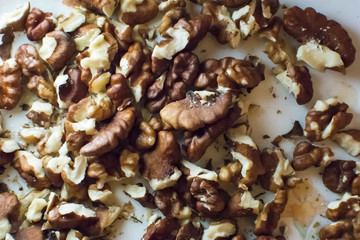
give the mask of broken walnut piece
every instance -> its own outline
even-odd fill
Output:
[[[173,186],[177,181],[181,175],[181,171],[176,167],[179,165],[180,157],[180,147],[175,138],[172,132],[165,131],[161,131],[157,133],[157,140],[153,150],[148,152],[143,155],[143,160],[144,160],[142,169],[140,170],[143,177],[149,180],[149,184],[154,190],[158,190],[163,189],[167,187]]]
[[[107,90],[106,92],[109,97],[117,108],[118,112],[122,110],[131,104],[134,100],[133,96],[129,87],[127,79],[121,74],[113,74],[110,79],[110,86]]]
[[[36,100],[31,106],[31,107],[26,114],[26,117],[32,121],[32,122],[41,127],[46,127],[47,129],[50,125],[50,119],[53,112],[53,106],[49,103],[45,102],[41,100]]]
[[[203,233],[204,229],[201,223],[199,222],[190,221],[181,227],[178,232],[176,238],[176,240],[190,239],[195,240],[201,240],[202,238]]]
[[[192,213],[191,209],[187,206],[184,206],[184,204],[179,195],[173,188],[166,188],[159,190],[155,191],[154,197],[154,201],[157,208],[167,217],[171,218],[184,219],[188,219],[191,217]]]
[[[198,74],[199,68],[199,61],[196,55],[189,52],[179,54],[175,57],[169,70],[167,74],[164,74],[157,78],[153,84],[148,88],[146,98],[147,96],[147,103],[146,105],[150,112],[157,112],[161,110],[165,105],[171,102],[181,100],[185,98],[188,88],[192,86]]]
[[[348,219],[356,218],[358,215],[360,211],[359,207],[360,203],[360,197],[356,195],[351,195],[350,193],[346,192],[342,197],[340,200],[336,200],[329,203],[327,207],[328,207],[326,211],[326,216],[329,220],[333,221],[337,221],[341,220]]]
[[[320,229],[319,234],[319,239],[322,240],[326,240],[347,239],[358,239],[360,236],[360,221],[358,217],[353,219],[348,219],[331,223],[327,225]]]
[[[356,164],[355,161],[347,160],[335,160],[330,163],[330,164],[326,166],[322,175],[323,182],[326,187],[333,192],[337,193],[341,193],[345,191],[350,187],[353,180],[356,176],[354,169],[356,168]]]
[[[195,82],[195,86],[203,89],[206,88],[210,88],[214,89],[218,87],[222,87],[229,88],[234,91],[238,92],[240,88],[247,88],[251,89],[256,87],[264,78],[264,65],[259,62],[258,59],[251,57],[246,58],[243,60],[237,59],[230,57],[226,57],[219,60],[213,59],[208,59],[201,63],[200,72],[201,72]]]
[[[133,133],[130,137],[131,141],[135,147],[137,149],[141,151],[151,148],[155,143],[156,141],[156,133],[152,127],[146,122],[142,120],[138,126],[139,127],[134,128]]]
[[[0,65],[0,109],[10,110],[15,108],[20,100],[23,92],[21,83],[22,79],[21,74],[21,70],[19,64],[18,65],[12,57],[1,64]]]
[[[53,31],[46,34],[44,38],[42,38],[42,45],[39,50],[39,54],[43,60],[44,60],[48,63],[52,70],[57,71],[62,69],[70,59],[76,52],[76,45],[73,39],[66,33],[62,31]]]
[[[0,59],[3,60],[3,61],[8,59],[11,58],[11,53],[12,47],[15,37],[15,36],[11,29],[10,28],[6,28],[0,38]]]
[[[94,137],[91,141],[81,148],[80,153],[85,156],[99,156],[113,149],[118,146],[119,142],[126,139],[134,124],[136,116],[135,108],[131,107],[118,111],[112,119],[110,123],[104,126]]]
[[[185,19],[189,18],[189,15],[186,10],[185,6],[179,6],[169,9],[165,10],[165,13],[161,20],[161,22],[158,30],[161,36],[166,37],[167,37],[167,34],[166,33],[169,28],[174,26],[174,24],[178,22],[180,18],[185,18]],[[184,3],[184,5],[186,4],[185,1],[180,1]]]
[[[87,119],[87,118],[83,120],[76,123],[73,123],[67,120],[64,121],[65,140],[67,147],[68,151],[78,153],[82,147],[91,141],[93,134],[94,136],[97,132],[96,127],[96,123],[95,119]]]
[[[40,57],[37,50],[33,45],[29,44],[22,44],[17,50],[15,54],[15,58],[17,63],[20,65],[22,72],[26,77],[30,77],[34,75],[41,75],[46,69],[46,67],[44,63]]]
[[[147,0],[135,1],[135,2],[131,0],[123,0],[120,5],[120,8],[118,13],[118,17],[119,21],[121,21],[131,26],[133,26],[137,24],[143,24],[149,21],[157,16],[158,12],[158,5],[156,1],[157,0]]]
[[[228,218],[245,217],[256,215],[258,215],[262,209],[263,205],[262,205],[261,201],[257,200],[254,199],[249,191],[246,191],[237,193],[233,196],[232,196],[227,205],[226,209],[224,213],[224,216]]]
[[[274,199],[266,204],[265,205],[263,209],[257,217],[256,221],[255,222],[254,234],[258,236],[261,235],[267,235],[271,236],[276,227],[277,227],[279,219],[281,214],[284,210],[287,203],[288,198],[286,190],[278,190],[275,195]]]
[[[297,171],[302,171],[312,166],[318,167],[327,165],[328,162],[333,159],[334,154],[329,147],[319,147],[315,146],[310,143],[304,141],[299,143],[298,143],[295,148],[293,154],[293,159],[291,163],[293,168]]]
[[[291,165],[289,160],[285,158],[283,151],[280,149],[271,150],[269,149],[264,149],[261,154],[261,160],[263,167],[265,171],[265,174],[258,176],[258,180],[263,188],[271,191],[275,193],[280,189],[284,188],[291,179],[296,179],[294,176],[295,172]]]
[[[30,2],[28,1],[21,6],[12,11],[5,13],[0,16],[0,33],[3,33],[6,28],[10,28],[14,32],[19,31],[23,31],[24,29],[24,24],[26,20],[26,18],[30,10]]]
[[[207,149],[220,135],[226,131],[226,129],[231,127],[236,120],[240,117],[241,113],[241,109],[236,105],[230,109],[228,113],[225,117],[220,119],[214,123],[199,129],[194,132],[186,131],[184,134],[184,143],[183,147],[186,151],[187,157],[189,161],[194,162],[198,161],[205,153]]]
[[[351,194],[354,195],[360,195],[360,178],[359,173],[353,180],[351,186]]]
[[[248,0],[216,0],[219,4],[224,5],[229,8],[235,8],[240,7],[248,3],[250,1]]]
[[[351,129],[343,131],[334,134],[332,138],[334,140],[344,149],[351,155],[355,157],[356,156],[360,155],[360,130],[356,129]]]
[[[196,199],[196,209],[200,215],[205,217],[214,218],[218,217],[222,213],[225,208],[227,200],[227,196],[223,191],[219,189],[217,182],[208,180],[207,179],[203,179],[199,177],[196,177],[192,179],[190,188],[190,192],[192,196]]]
[[[34,226],[36,225],[20,229],[15,235],[14,238],[16,240],[25,240],[23,239],[29,240],[27,239],[36,240],[44,240],[43,231],[42,231],[40,226]]]
[[[238,227],[236,221],[232,219],[223,219],[217,222],[210,222],[210,223],[208,228],[204,230],[204,233],[202,239],[220,240],[223,239],[232,239],[231,237],[235,235],[237,231]]]
[[[231,48],[235,48],[239,45],[241,37],[240,31],[231,17],[230,13],[227,7],[218,3],[214,1],[207,1],[202,5],[202,9],[201,13],[205,15],[211,16],[212,21],[209,30],[209,32],[213,34],[217,39],[219,43],[224,44],[229,43]]]
[[[227,113],[232,104],[232,95],[230,92],[222,93],[206,91],[199,91],[195,92],[188,92],[185,99],[178,101],[170,103],[163,108],[160,112],[161,117],[163,122],[168,124],[177,129],[185,129],[190,131],[194,131],[205,126],[206,124],[210,124],[214,123],[218,120],[226,116]]]
[[[17,196],[14,194],[7,192],[2,192],[4,193],[0,193],[0,204],[1,202],[0,209],[0,219],[6,218],[11,224],[16,222],[18,221],[19,213],[20,203]]]
[[[296,7],[288,8],[284,11],[284,27],[285,31],[298,40],[305,44],[311,41],[316,42],[321,46],[324,46],[339,54],[343,63],[343,67],[347,67],[351,65],[355,58],[355,48],[352,43],[352,41],[347,32],[339,23],[333,20],[328,20],[327,17],[322,14],[317,12],[312,8],[300,9],[302,8]],[[342,67],[340,66],[328,66],[331,67]]]
[[[145,233],[142,238],[144,240],[167,239],[170,240],[176,240],[176,237],[178,232],[180,228],[180,225],[176,219],[172,218],[166,218],[159,220],[156,222],[151,223],[147,228]]]
[[[63,4],[64,4],[71,7],[82,7],[89,10],[89,11],[93,11],[100,14],[104,14],[108,17],[111,17],[116,7],[117,7],[118,1],[114,0],[105,0],[95,1],[95,2],[91,0],[63,0]]]
[[[316,101],[314,107],[309,110],[305,118],[305,124],[304,135],[311,141],[320,141],[325,139],[331,136],[348,125],[351,121],[353,117],[353,114],[345,112],[348,110],[348,106],[346,103],[338,102],[336,98],[332,98],[325,100],[320,100]]]
[[[52,18],[52,13],[45,13],[39,9],[37,8],[33,8],[29,13],[27,16],[25,24],[26,34],[28,39],[32,41],[38,41],[42,39],[48,32],[52,31],[55,27],[55,25]]]
[[[133,184],[126,184],[124,188],[124,192],[127,196],[128,195],[140,203],[143,207],[150,208],[155,208],[154,197],[152,194],[150,194],[146,187],[145,187],[141,184],[131,185]]]

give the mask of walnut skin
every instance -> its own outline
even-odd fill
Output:
[[[281,214],[284,210],[287,203],[287,191],[283,190],[279,190],[276,194],[274,200],[273,200],[265,205],[263,210],[258,216],[255,222],[254,234],[258,236],[261,235],[269,235],[271,236],[273,231],[274,231],[277,226]]]
[[[121,14],[119,18],[119,20],[120,20],[127,24],[131,26],[133,26],[137,24],[142,24],[147,22],[157,16],[158,11],[158,7],[156,1],[154,0],[143,0],[140,4],[136,4],[136,10],[132,12],[128,11],[122,7],[121,8],[119,14]]]
[[[264,78],[264,66],[261,64],[257,64],[253,62],[245,60],[241,60],[230,57],[227,57],[219,60],[213,59],[208,59],[201,63],[201,72],[195,82],[195,86],[201,88],[216,88],[220,86],[229,88],[235,91],[239,91],[238,87],[239,88],[247,88],[251,89],[257,86]]]
[[[208,180],[195,177],[192,181],[190,188],[190,191],[193,197],[197,200],[196,205],[196,209],[202,217],[203,216],[213,218],[217,217],[221,214],[225,207],[226,203],[226,199],[223,192],[218,189],[218,183],[213,181]]]
[[[50,38],[54,38],[56,41],[56,47],[48,58],[44,59],[54,71],[56,71],[60,70],[65,66],[67,62],[76,52],[76,45],[74,41],[69,35],[62,31],[53,31],[46,34],[45,37]]]
[[[29,13],[26,20],[25,25],[26,32],[27,36],[28,39],[32,41],[38,41],[42,39],[48,32],[52,31],[55,27],[55,25],[50,17],[51,17],[52,13],[45,13],[39,9],[37,8],[33,8]]]
[[[128,85],[128,83],[125,77],[121,74],[115,74],[111,76],[110,82],[110,86],[107,90],[107,94],[117,108],[118,112],[130,105],[134,100],[130,89]]]
[[[41,75],[46,69],[46,67],[39,55],[37,50],[33,45],[29,44],[22,44],[17,50],[15,56],[16,62],[20,65],[22,72],[26,77],[30,77],[34,75]]]
[[[15,108],[20,100],[22,96],[21,73],[20,67],[13,59],[9,59],[3,63],[0,67],[0,109],[10,110]]]
[[[189,207],[185,207],[178,193],[172,188],[166,188],[161,190],[155,191],[154,200],[157,207],[166,217],[172,218],[174,217],[180,219],[185,219],[190,217],[192,212],[191,211]]]
[[[147,122],[143,121],[139,124],[138,128],[135,129],[134,134],[130,137],[132,137],[134,143],[133,145],[139,150],[145,150],[150,148],[155,144],[156,140],[156,133],[154,130]]]
[[[10,223],[13,223],[18,221],[19,212],[20,204],[16,195],[6,192],[2,192],[4,193],[0,193],[0,218],[4,218],[8,219]]]
[[[292,164],[293,168],[297,171],[302,171],[312,166],[318,167],[322,165],[326,165],[326,164],[334,155],[330,148],[326,147],[317,147],[307,142],[301,142],[296,145],[296,146],[293,153],[293,159]]]
[[[351,39],[345,29],[337,22],[333,20],[329,20],[322,14],[317,12],[312,8],[300,9],[302,8],[296,7],[289,8],[284,11],[284,30],[294,37],[299,41],[305,43],[313,39],[326,46],[332,50],[340,54],[345,67],[351,66],[355,58],[355,53],[356,51]]]
[[[15,240],[41,240],[45,239],[43,235],[43,233],[40,226],[33,226],[25,228],[24,228],[18,231],[15,235]]]
[[[183,147],[186,151],[188,161],[194,162],[198,161],[203,155],[208,147],[223,133],[230,127],[231,127],[236,120],[240,117],[241,113],[241,109],[235,105],[224,118],[222,118],[214,123],[197,130],[198,131],[192,132],[186,131],[184,134],[184,143]]]
[[[321,229],[320,230],[319,235],[319,239],[322,240],[335,240],[339,239],[348,240],[359,239],[360,237],[360,223],[358,218],[355,218],[355,219],[336,222],[325,226]]]
[[[159,28],[159,32],[161,36],[166,37],[167,35],[166,33],[169,28],[174,26],[175,23],[179,21],[178,20],[182,18],[186,18],[186,20],[189,16],[187,12],[185,7],[176,7],[171,9],[170,9],[167,11],[166,12],[162,18],[161,21]]]
[[[9,28],[7,28],[3,31],[5,31],[2,36],[0,40],[1,44],[0,45],[0,57],[2,60],[6,60],[10,58],[11,58],[11,51],[13,43],[15,37],[11,29]]]
[[[185,98],[188,88],[192,86],[198,74],[199,66],[199,61],[196,55],[188,52],[178,54],[174,59],[169,71],[166,76],[165,80],[160,77],[148,88],[147,95],[147,108],[152,112],[157,112],[161,110],[165,105],[171,102],[181,100]]]
[[[322,176],[324,185],[330,190],[336,193],[340,193],[343,192],[348,189],[351,185],[352,180],[356,177],[354,170],[355,166],[356,168],[356,164],[354,161],[346,160],[336,160],[334,161],[333,161],[325,168]]]
[[[360,175],[358,175],[353,179],[351,187],[351,194],[354,195],[360,195]]]
[[[53,84],[49,81],[49,77],[45,71],[44,75],[34,75],[29,78],[29,81],[26,86],[31,91],[35,93],[41,98],[47,100],[52,104],[57,105],[56,97],[57,99],[56,91]]]
[[[180,177],[181,173],[176,166],[179,164],[180,158],[180,147],[172,133],[167,131],[161,131],[157,133],[157,141],[155,145],[153,150],[144,154],[143,157],[144,162],[141,170],[141,174],[150,181],[150,184],[153,189],[156,190],[162,189],[174,185],[179,177]]]
[[[176,240],[201,240],[202,235],[204,230],[202,225],[198,222],[194,223],[195,222],[189,222],[181,227],[176,237]]]
[[[348,193],[345,193],[341,199],[336,201],[331,202],[328,204],[328,208],[326,211],[326,216],[329,220],[333,221],[337,221],[346,219],[350,219],[357,218],[359,214],[359,208],[360,200],[359,196],[352,196]]]
[[[250,1],[248,0],[216,0],[219,4],[224,5],[227,7],[232,8],[236,8],[244,5],[248,3]]]
[[[319,100],[316,103],[314,107],[309,110],[306,116],[305,120],[305,124],[304,135],[311,141],[321,141],[334,134],[339,130],[347,126],[351,121],[353,117],[353,114],[347,113],[348,105],[345,103],[339,103],[336,99],[332,98],[323,101]]]
[[[234,195],[229,201],[226,208],[224,215],[227,218],[245,217],[252,216],[259,214],[260,211],[262,206],[262,203],[258,200],[253,199],[250,192],[246,191],[244,192],[240,192]]]
[[[202,98],[198,92],[188,92],[185,99],[175,102],[173,102],[167,105],[160,111],[160,115],[164,123],[170,124],[173,128],[178,129],[184,129],[194,131],[205,126],[207,124],[211,124],[222,118],[227,114],[229,109],[232,104],[232,94],[228,92],[223,94],[219,94],[215,92],[209,93],[212,95],[206,97],[205,102]]]
[[[81,148],[80,153],[85,156],[99,156],[115,148],[119,143],[119,141],[125,140],[131,130],[136,118],[135,108],[130,107],[121,111],[117,112],[109,124],[103,127],[95,136],[90,142]]]
[[[111,17],[116,7],[117,3],[117,1],[113,0],[99,0],[95,1],[89,0],[64,0],[61,2],[66,5],[72,7],[82,7],[100,14],[104,14],[108,17]]]
[[[146,232],[142,238],[144,240],[158,240],[162,239],[175,240],[178,232],[180,228],[180,226],[176,219],[172,218],[165,218],[159,221],[160,222],[153,223],[147,227]]]
[[[67,72],[68,78],[65,84],[60,85],[58,90],[59,98],[67,104],[71,105],[69,104],[77,103],[86,96],[86,95],[88,91],[88,87],[81,80],[81,71],[77,68],[73,69],[71,69]]]

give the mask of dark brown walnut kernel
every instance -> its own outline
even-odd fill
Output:
[[[284,11],[284,30],[303,43],[313,40],[317,41],[321,44],[340,54],[345,67],[347,67],[351,65],[355,59],[355,48],[352,43],[352,41],[347,32],[339,23],[333,20],[328,20],[327,17],[322,14],[317,12],[312,8],[300,9],[302,8],[296,7],[288,8]]]
[[[177,165],[179,165],[180,157],[180,147],[175,138],[172,132],[165,131],[161,131],[157,133],[157,140],[154,149],[144,154],[143,157],[144,162],[141,171],[142,176],[149,180],[150,186],[155,190],[159,190],[174,185],[182,173],[178,170]]]
[[[143,24],[156,17],[158,12],[158,6],[156,1],[154,0],[145,0],[136,5],[136,10],[134,11],[126,11],[127,9],[120,8],[121,14],[119,20],[120,20],[127,24],[131,26],[133,26],[137,24]]]
[[[59,85],[58,90],[59,98],[67,104],[69,105],[73,103],[77,103],[86,96],[86,95],[88,91],[88,87],[81,80],[81,71],[77,68],[75,69],[71,69],[67,72],[68,78],[65,83],[66,84]]]
[[[190,192],[195,199],[197,200],[196,205],[196,209],[200,215],[211,218],[215,218],[219,216],[225,208],[226,204],[226,197],[223,192],[222,193],[218,187],[218,183],[213,181],[208,180],[195,177],[192,181],[190,188]]]
[[[360,237],[360,223],[358,218],[357,218],[350,220],[340,221],[333,223],[327,225],[320,229],[319,235],[319,239],[322,240],[336,240],[340,239],[347,240],[359,239]]]
[[[334,160],[336,161],[332,161],[329,165],[325,167],[322,177],[324,185],[330,190],[333,192],[337,193],[341,193],[347,190],[351,185],[352,181],[356,176],[354,169],[356,168],[356,164],[355,161],[347,160]]]
[[[108,22],[110,21],[106,21],[103,28],[104,32],[108,32],[109,33],[115,38],[118,44],[118,50],[122,52],[127,51],[129,47],[133,42],[133,30],[130,26],[126,25],[124,27],[124,24],[114,21]]]
[[[326,211],[326,216],[329,220],[333,221],[337,221],[346,219],[350,219],[357,218],[359,214],[360,210],[359,208],[360,204],[360,197],[355,195],[356,196],[352,196],[348,193],[345,193],[341,199],[336,201],[331,202],[328,204],[328,208]]]
[[[248,3],[250,1],[248,0],[215,0],[220,4],[227,6],[225,7],[233,8],[240,7]]]
[[[230,57],[227,57],[219,60],[213,59],[208,59],[201,63],[200,72],[201,72],[195,82],[195,86],[201,88],[216,88],[219,86],[229,88],[235,91],[239,91],[239,88],[247,88],[251,89],[257,86],[264,78],[264,65],[249,61],[245,60],[241,60]]]
[[[4,64],[0,65],[0,109],[10,110],[15,108],[20,100],[23,92],[21,83],[22,79],[20,66],[12,58],[2,63]]]
[[[163,108],[160,112],[160,115],[164,123],[167,123],[176,129],[185,129],[190,131],[194,131],[205,126],[207,124],[211,124],[224,117],[227,115],[228,111],[232,104],[232,94],[228,92],[222,94],[215,92],[206,92],[206,94],[211,94],[204,97],[204,98],[200,96],[201,92],[188,92],[185,99],[178,101],[170,103]]]
[[[327,161],[328,163],[334,155],[330,148],[326,147],[318,147],[311,144],[307,142],[301,142],[296,145],[296,146],[293,153],[293,157],[292,164],[293,168],[297,171],[302,171],[312,166],[313,166],[317,167],[326,165]]]
[[[13,161],[15,155],[14,151],[13,153],[7,153],[0,151],[0,168],[9,163]]]
[[[107,94],[119,111],[120,111],[130,105],[134,100],[133,96],[130,89],[128,85],[127,79],[121,74],[115,74],[111,76],[110,82],[110,86],[107,90]]]
[[[43,233],[40,226],[30,226],[32,227],[27,227],[20,230],[15,234],[14,239],[17,240],[41,240],[45,239],[43,235]]]
[[[304,135],[311,141],[320,141],[325,139],[331,136],[337,132],[341,129],[347,126],[351,121],[354,115],[346,112],[349,106],[345,103],[338,102],[335,98],[331,98],[326,100],[318,100],[315,104],[315,106],[309,110],[305,118],[305,124]]]
[[[351,194],[354,195],[360,195],[360,175],[358,174],[353,180],[351,186]]]
[[[286,190],[278,190],[280,191],[276,192],[275,197],[272,201],[267,203],[262,211],[258,216],[255,222],[254,234],[258,236],[263,235],[267,235],[271,236],[276,227],[277,227],[279,219],[281,214],[284,210],[288,199]]]
[[[52,70],[57,71],[62,69],[70,59],[70,58],[74,56],[76,52],[76,45],[73,39],[66,33],[62,31],[53,31],[46,34],[45,38],[51,38],[55,39],[56,43],[56,46],[52,53],[49,53],[45,55],[50,55],[48,58],[44,59],[49,65],[50,66]],[[42,48],[38,49],[40,52]],[[44,44],[44,38],[43,39],[43,44]],[[41,47],[47,47],[43,45],[44,46]]]
[[[42,39],[47,33],[51,31],[55,28],[55,23],[54,25],[52,18],[51,20],[52,13],[45,13],[39,9],[37,8],[33,8],[29,13],[26,20],[25,24],[26,34],[28,39],[32,41],[38,41]]]
[[[118,146],[119,142],[126,139],[134,124],[136,116],[136,111],[134,107],[130,107],[116,113],[110,123],[106,125],[96,134],[92,140],[81,148],[80,153],[85,156],[99,156],[113,149]]]
[[[185,98],[187,90],[192,86],[198,74],[199,68],[199,61],[196,55],[189,52],[178,54],[174,59],[172,65],[169,70],[166,76],[161,76],[148,88],[147,93],[147,108],[152,112],[157,112],[161,110],[164,106],[171,102],[181,100]]]
[[[15,37],[11,29],[9,28],[7,28],[5,29],[0,41],[0,59],[5,60],[11,58],[11,51],[13,43]]]
[[[234,195],[229,201],[226,208],[224,215],[227,218],[248,217],[258,215],[260,212],[262,207],[262,203],[258,200],[253,199],[250,192],[246,191],[243,192],[240,192]]]
[[[151,224],[147,227],[146,232],[141,239],[146,240],[163,240],[161,239],[175,240],[178,232],[180,228],[180,225],[175,218],[165,218],[156,222]]]
[[[181,227],[176,237],[176,240],[201,240],[202,235],[204,230],[202,224],[198,222],[189,222]]]
[[[41,75],[46,69],[46,67],[44,63],[40,57],[37,50],[33,45],[29,44],[22,44],[17,50],[15,56],[16,62],[20,65],[22,72],[26,77],[30,77],[34,75]]]
[[[184,143],[183,147],[186,151],[187,157],[189,161],[194,162],[198,161],[204,154],[209,146],[223,133],[234,124],[235,121],[240,117],[241,113],[241,109],[236,105],[231,109],[230,109],[228,114],[223,118],[219,120],[214,123],[197,130],[194,132],[185,131],[184,136]]]
[[[190,217],[192,213],[190,208],[184,205],[178,193],[172,188],[166,188],[156,191],[155,192],[154,197],[154,201],[157,208],[167,217],[172,218],[185,219],[190,218]]]
[[[13,223],[18,221],[19,211],[20,206],[20,202],[18,201],[18,197],[14,194],[6,192],[2,193],[0,193],[0,218],[4,218],[8,219],[10,223]]]
[[[291,130],[287,133],[282,135],[283,138],[293,138],[300,137],[304,135],[304,132],[302,127],[300,123],[298,122],[300,121],[295,121]]]

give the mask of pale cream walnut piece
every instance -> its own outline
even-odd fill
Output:
[[[44,199],[51,193],[49,189],[45,189],[41,191],[37,190],[31,190],[28,194],[23,197],[19,199],[20,205],[19,215],[19,219],[23,218],[33,200],[37,198],[42,199]]]
[[[144,207],[149,208],[155,208],[154,198],[152,194],[150,194],[146,187],[141,184],[126,184],[124,187],[124,193],[137,201]]]
[[[53,84],[55,88],[57,95],[57,100],[58,106],[62,109],[66,109],[68,108],[70,104],[65,102],[61,100],[60,95],[60,88],[61,86],[66,84],[69,79],[69,76],[62,71],[66,70],[64,68],[56,78]]]
[[[48,203],[45,199],[41,198],[35,198],[31,203],[28,209],[29,210],[25,213],[26,219],[30,222],[38,222],[42,219],[43,215],[42,211],[48,204]]]
[[[49,181],[43,168],[42,160],[36,157],[31,153],[26,151],[17,151],[15,154],[15,158],[14,167],[19,173],[21,177],[25,179],[30,186],[34,187],[39,190],[42,190],[49,187],[51,183]]]
[[[28,128],[23,128],[19,131],[19,135],[20,137],[25,143],[30,144],[35,144],[41,140],[46,134],[48,130],[42,127],[32,127]]]
[[[45,167],[46,173],[49,179],[52,183],[52,185],[56,186],[57,187],[61,187],[63,183],[63,181],[61,177],[61,172],[65,166],[66,166],[71,162],[71,158],[67,156],[61,156],[57,157],[44,157],[42,160]]]
[[[190,162],[186,160],[182,160],[181,162],[183,173],[184,171],[187,176],[187,180],[191,180],[197,177],[202,179],[206,179],[206,180],[218,182],[218,176],[216,172],[214,171],[208,170],[204,168],[202,168],[193,163]]]
[[[20,31],[24,30],[24,24],[26,20],[26,18],[30,10],[30,2],[27,1],[20,7],[10,12],[8,12],[0,16],[0,33],[2,33],[7,27],[11,27],[13,31]]]
[[[105,72],[92,78],[90,82],[89,83],[89,92],[92,93],[96,94],[101,93],[105,93],[107,84],[110,82],[111,73],[109,72]]]
[[[295,176],[295,171],[292,167],[290,161],[284,155],[282,149],[269,150],[271,149],[264,149],[261,154],[261,161],[264,168],[265,172],[264,174],[259,176],[258,179],[262,187],[275,193],[280,189],[284,188],[287,184],[297,180]]]
[[[356,129],[349,129],[351,130],[347,130],[339,132],[333,135],[332,138],[334,140],[344,149],[352,156],[356,156],[360,155],[360,130]]]
[[[139,153],[136,152],[130,149],[125,148],[125,149],[122,150],[119,160],[121,169],[127,178],[128,177],[134,177],[136,174],[138,170],[139,166],[140,157]]]
[[[231,153],[234,160],[239,161],[241,165],[241,175],[243,178],[235,183],[239,185],[237,187],[247,189],[247,186],[249,186],[256,181],[257,177],[265,173],[265,171],[260,160],[260,154],[259,150],[257,146],[250,136],[248,136],[247,129],[246,125],[242,124],[237,127],[228,129],[226,136],[229,140],[232,146]]]
[[[241,38],[240,31],[231,17],[230,13],[227,7],[219,4],[213,1],[208,1],[203,4],[202,14],[210,15],[212,18],[212,22],[209,30],[217,39],[221,44],[229,43],[231,48],[235,48],[239,45]]]
[[[53,112],[53,105],[50,103],[45,102],[41,100],[34,101],[27,113],[26,116],[36,124],[42,127],[49,127],[50,125],[50,119]]]
[[[90,11],[93,11],[97,13],[104,14],[108,17],[112,16],[119,2],[118,0],[104,0],[93,2],[95,1],[89,0],[63,0],[63,4],[72,7],[84,8]]]
[[[0,138],[0,151],[4,153],[12,153],[20,149],[20,147],[17,142],[13,139],[5,138]]]
[[[112,196],[113,196],[113,192],[107,188],[106,187],[102,188],[98,188],[97,184],[91,184],[88,189],[88,195],[91,201],[96,202],[100,202],[106,205],[108,205],[109,201],[110,201]]]
[[[182,28],[169,28],[166,33],[171,37],[169,40],[164,40],[157,44],[154,49],[152,54],[152,58],[156,58],[160,60],[163,59],[171,60],[174,55],[182,50],[186,47],[189,42],[190,38],[190,33],[184,29]]]
[[[335,51],[331,50],[331,49],[324,45],[319,44],[316,40],[311,40],[298,48],[296,56],[298,60],[302,60],[313,68],[317,70],[322,72],[329,68],[337,68],[341,69],[344,68],[344,64],[341,58],[341,55]]]
[[[83,51],[90,46],[91,42],[92,42],[101,34],[101,30],[97,26],[93,24],[89,24],[79,28],[76,33],[74,40],[76,45],[76,49],[79,51]]]
[[[79,27],[85,23],[86,23],[86,17],[84,13],[80,9],[80,12],[77,8],[73,8],[71,14],[66,18],[59,22],[59,27],[63,29],[64,32],[72,32],[76,31]]]
[[[4,239],[7,235],[8,234],[10,233],[12,226],[7,218],[0,218],[0,239]]]
[[[79,232],[79,231],[72,229],[67,233],[66,238],[65,240],[86,240],[87,238],[83,236],[84,235]],[[58,239],[60,240],[60,238]]]
[[[316,101],[314,107],[309,110],[305,118],[305,125],[304,134],[309,140],[314,141],[320,141],[332,136],[341,129],[345,128],[351,121],[353,117],[353,114],[347,113],[348,107],[347,103],[340,102],[335,98],[331,98],[326,100],[320,100]]]
[[[215,240],[225,238],[223,239],[228,238],[236,234],[237,228],[236,222],[233,220],[229,220],[225,219],[218,222],[212,222],[210,223],[208,228],[204,230],[203,237],[202,235],[202,240]]]
[[[64,132],[63,126],[59,125],[61,126],[55,126],[50,128],[45,135],[37,144],[37,150],[40,154],[45,155],[50,154],[54,154],[58,152],[63,144],[63,140]]]
[[[117,51],[117,44],[115,39],[108,33],[103,33],[99,35],[91,42],[87,51],[88,51],[89,56],[81,59],[80,64],[82,68],[86,69],[90,69],[91,73],[93,77],[97,75],[99,71],[106,70],[110,69],[110,64],[114,56]],[[113,49],[116,48],[116,51]]]

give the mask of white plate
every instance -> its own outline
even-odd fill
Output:
[[[276,80],[271,73],[271,68],[274,66],[263,52],[265,42],[254,37],[247,41],[242,41],[238,49],[231,49],[224,45],[218,44],[214,37],[208,34],[207,38],[203,40],[195,51],[201,61],[209,57],[218,58],[229,56],[242,58],[249,54],[258,56],[266,65],[266,79],[250,94],[249,99],[260,107],[250,112],[249,118],[252,131],[251,135],[260,148],[271,147],[271,140],[291,129],[293,122],[297,119],[304,127],[304,120],[307,110],[319,99],[325,99],[336,96],[350,106],[350,111],[355,115],[349,127],[360,128],[360,60],[358,56],[353,64],[347,70],[346,76],[328,69],[324,74],[311,69],[312,80],[314,85],[314,96],[311,102],[303,106],[297,105],[293,96],[280,84]],[[310,180],[305,181],[309,188],[300,185],[296,191],[292,191],[286,212],[280,221],[279,225],[286,226],[285,235],[288,239],[315,239],[319,228],[312,228],[317,221],[322,225],[328,221],[322,217],[328,202],[340,197],[336,194],[332,193],[325,188],[319,175],[319,169],[312,168],[297,175]],[[342,2],[335,0],[281,0],[281,3],[289,7],[296,5],[302,8],[311,7],[324,14],[330,19],[338,21],[349,33],[357,50],[360,51],[360,0],[349,0]],[[130,220],[126,221],[122,220],[116,222],[112,229],[113,233],[111,239],[140,239],[146,227],[146,218],[149,213],[139,204],[133,201],[122,193],[121,184],[113,183],[114,192],[118,197],[118,204],[122,205],[131,200],[136,209],[134,217],[144,223],[136,223]],[[5,119],[5,128],[16,133],[22,125],[29,121],[24,117],[24,113],[19,107],[12,111],[0,110]],[[69,9],[61,4],[61,0],[30,0],[32,7],[37,7],[45,11],[49,11],[55,14],[69,14]],[[9,183],[12,190],[19,191],[19,184],[26,188],[26,183],[19,177],[15,171],[8,170],[0,176],[0,180]],[[0,15],[21,5],[24,0],[14,0],[10,1],[0,0]],[[360,160],[350,156],[330,141],[325,141],[333,150],[337,159],[351,159]],[[253,224],[253,219],[241,220],[240,232],[252,237],[250,232]],[[29,42],[23,34],[16,33],[16,41],[12,48],[14,53],[18,46],[25,42]],[[286,156],[291,159],[293,144],[288,142],[281,146],[285,149]],[[217,159],[221,158],[221,154],[214,155],[213,151],[209,150],[204,159],[208,158]],[[263,135],[269,135],[269,139],[263,139]],[[293,45],[298,44],[292,40]],[[22,102],[27,100],[22,98]]]

